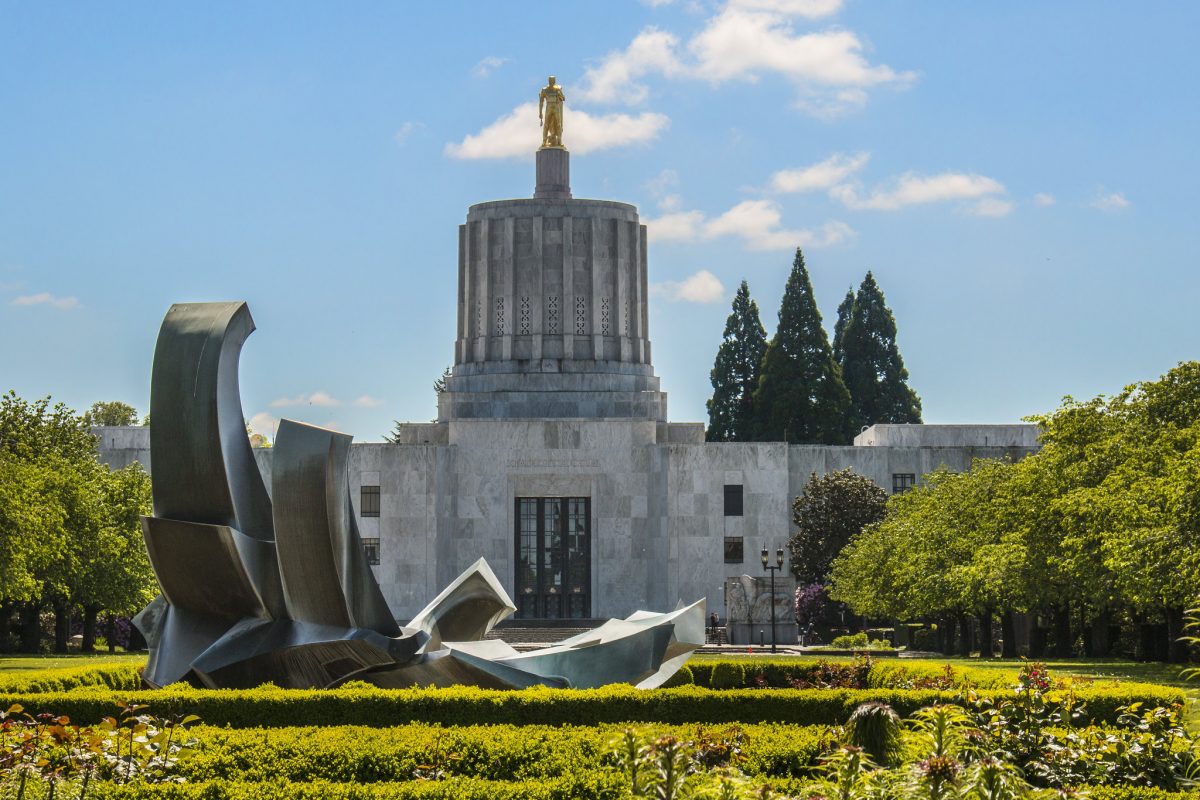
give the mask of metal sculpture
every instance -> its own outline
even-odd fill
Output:
[[[281,422],[273,450],[272,486],[269,497],[245,433],[238,384],[240,348],[255,326],[245,302],[173,305],[163,321],[155,351],[151,393],[151,450],[154,515],[142,518],[144,538],[162,593],[134,619],[151,649],[143,680],[155,687],[181,681],[212,688],[252,687],[267,682],[294,688],[332,687],[353,678],[385,687],[469,684],[492,688],[519,688],[533,685],[587,687],[626,681],[645,688],[662,685],[704,640],[703,600],[664,615],[643,611],[538,651],[519,652],[500,640],[485,639],[494,625],[516,609],[486,561],[479,559],[403,628],[396,623],[368,564],[350,502],[348,472],[350,436],[289,420]]]

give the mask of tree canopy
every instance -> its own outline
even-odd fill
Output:
[[[753,394],[758,385],[762,359],[767,346],[765,330],[761,322],[757,305],[750,295],[747,282],[743,279],[732,303],[732,311],[727,319],[723,335],[710,376],[713,394],[706,404],[709,416],[706,437],[708,441],[747,441],[752,439],[754,421],[753,412]]]
[[[872,273],[868,271],[844,318],[842,313],[851,299],[849,293],[839,308],[838,328],[835,332],[835,354],[841,367],[843,379],[852,401],[854,429],[879,423],[921,423],[921,402],[913,389],[907,385],[908,372],[900,355],[896,340],[897,330],[895,320]]]
[[[150,481],[138,464],[113,472],[98,461],[88,417],[76,415],[62,403],[51,407],[48,399],[27,402],[10,392],[0,399],[0,609],[4,616],[4,632],[13,608],[21,607],[29,628],[25,633],[26,644],[37,645],[37,610],[51,605],[59,616],[81,607],[94,630],[95,616],[103,609],[126,615],[136,612],[153,597],[156,585],[142,540],[139,516],[150,512]]]
[[[138,413],[134,407],[120,401],[98,401],[92,405],[90,409],[81,416],[87,427],[100,426],[130,426],[138,424]]]
[[[809,584],[826,582],[832,561],[844,547],[868,525],[879,522],[884,515],[889,495],[872,480],[848,468],[821,475],[813,474],[800,494],[793,502],[792,519],[795,529],[788,542],[792,570],[799,582]]]
[[[780,308],[778,327],[764,354],[761,378],[754,396],[756,439],[762,441],[786,441],[791,443],[846,444],[851,437],[851,401],[836,363],[816,303],[802,252],[797,249]]]
[[[1031,419],[1042,426],[1042,450],[1019,461],[980,460],[967,473],[933,472],[919,487],[890,499],[885,519],[856,536],[832,564],[830,594],[860,614],[915,619],[1022,612],[1046,615],[1056,620],[1059,653],[1064,655],[1078,636],[1100,656],[1109,645],[1107,630],[1122,619],[1126,626],[1160,624],[1163,642],[1174,660],[1183,657],[1180,635],[1184,611],[1200,597],[1200,386],[1200,363],[1187,361],[1157,380],[1132,385],[1113,397],[1079,401],[1067,397],[1058,410]],[[1072,634],[1077,619],[1085,622]]]

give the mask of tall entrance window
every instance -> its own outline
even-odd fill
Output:
[[[590,618],[590,498],[516,498],[516,593],[517,617],[524,619]]]

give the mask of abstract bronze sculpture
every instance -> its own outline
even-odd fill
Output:
[[[142,518],[144,538],[162,593],[134,619],[151,649],[143,679],[153,687],[183,681],[210,688],[250,687],[269,682],[288,688],[332,687],[353,679],[388,687],[469,684],[492,688],[517,688],[534,685],[588,687],[625,681],[646,689],[663,684],[704,640],[703,600],[666,614],[639,612],[541,650],[521,653],[501,641],[485,639],[495,624],[516,610],[501,584],[483,558],[476,562],[403,628],[396,623],[367,561],[351,506],[348,475],[350,436],[289,420],[281,422],[273,451],[271,492],[269,496],[245,432],[238,385],[240,347],[255,327],[245,302],[172,305],[164,320],[155,350],[151,396],[151,450],[154,515]]]

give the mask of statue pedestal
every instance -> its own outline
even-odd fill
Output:
[[[536,153],[536,179],[534,199],[565,200],[572,199],[569,182],[569,152],[563,147],[542,147]]]

